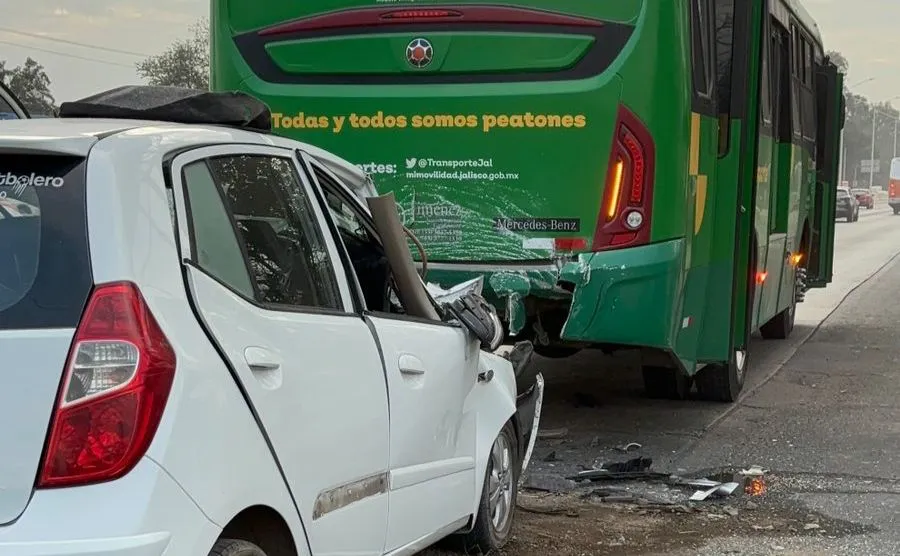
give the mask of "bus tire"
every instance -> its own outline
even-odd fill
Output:
[[[692,383],[692,379],[685,374],[679,369],[653,366],[643,366],[642,369],[644,387],[646,396],[651,399],[680,400],[686,399],[690,391]]]
[[[743,387],[747,364],[747,356],[746,352],[738,350],[732,356],[728,363],[722,363],[708,364],[697,373],[694,380],[699,398],[704,401],[731,403],[737,400]]]

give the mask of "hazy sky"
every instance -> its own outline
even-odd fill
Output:
[[[43,64],[52,80],[57,101],[68,100],[120,85],[139,82],[132,65],[141,57],[87,48],[10,33],[9,29],[142,54],[154,54],[161,51],[176,38],[188,35],[188,26],[209,11],[209,0],[0,0],[0,59],[17,66],[28,54]],[[804,0],[808,9],[819,22],[827,49],[841,50],[851,63],[850,85],[873,76],[877,79],[854,90],[878,101],[900,94],[900,35],[896,24],[900,19],[900,0]],[[315,0],[260,0],[260,10],[269,2],[307,2]],[[68,57],[61,54],[107,61],[111,64]]]

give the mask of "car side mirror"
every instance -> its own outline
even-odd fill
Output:
[[[476,292],[470,292],[444,304],[444,308],[476,337],[481,343],[481,348],[487,351],[494,352],[500,347],[504,337],[503,327],[495,308]]]

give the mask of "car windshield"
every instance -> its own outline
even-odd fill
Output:
[[[397,358],[372,367],[392,389],[383,492],[358,494],[340,513],[359,516],[355,529],[339,528],[331,513],[314,520],[311,507],[337,493],[343,483],[314,484],[323,456],[312,446],[292,446],[290,454],[308,454],[309,468],[282,470],[297,504],[274,504],[294,534],[281,535],[266,523],[242,528],[232,516],[267,516],[274,511],[213,507],[205,492],[187,492],[220,531],[261,545],[245,554],[340,552],[450,554],[441,549],[399,542],[410,526],[462,533],[460,546],[482,553],[466,534],[480,523],[462,492],[495,488],[481,511],[517,507],[506,546],[489,552],[508,556],[796,554],[897,555],[900,551],[900,71],[897,0],[362,0],[282,1],[237,0],[83,1],[9,2],[0,25],[0,78],[33,116],[53,118],[61,104],[138,82],[250,94],[270,108],[271,133],[246,139],[256,149],[294,139],[337,155],[369,174],[379,194],[392,195],[411,240],[410,251],[432,293],[476,281],[506,329],[504,353],[518,342],[531,342],[546,383],[539,433],[526,474],[494,468],[490,452],[468,457],[466,441],[488,435],[479,399],[511,422],[515,408],[494,394],[517,388],[495,365],[450,377],[414,367],[392,378]],[[33,151],[3,152],[10,131],[48,123],[10,120],[16,112],[0,96],[0,335],[72,325],[92,287],[90,218],[126,218],[102,212],[115,204],[87,181],[96,147],[85,162],[48,156],[37,133],[29,136]],[[372,234],[336,195],[319,192],[285,149],[308,206],[284,193],[284,213],[265,208],[261,192],[272,177],[250,168],[232,224],[246,243],[255,289],[277,301],[300,253],[312,269],[340,264],[346,281],[322,291],[321,306],[342,307],[355,290],[368,311],[345,320],[370,325],[380,310],[401,331],[405,318]],[[460,420],[442,412],[413,445],[402,444],[392,433],[439,414],[422,392],[437,387],[450,398],[469,388]],[[284,371],[230,370],[259,378],[235,396],[275,395],[299,379]],[[136,269],[149,241],[175,245],[185,229],[146,229],[120,249]],[[63,514],[39,488],[19,525],[40,531],[30,513]],[[288,427],[317,427],[316,406],[278,416]],[[45,176],[65,178],[65,187],[19,187],[17,179]],[[65,520],[88,538],[97,520],[86,510]],[[259,348],[251,343],[209,350],[212,356],[247,353]],[[224,168],[212,168],[225,196],[238,190]],[[223,497],[250,491],[237,476],[233,484],[213,485]],[[118,492],[138,505],[145,500],[126,476]],[[323,376],[312,355],[299,366],[305,378]],[[180,286],[182,275],[163,267],[150,269]],[[20,539],[0,525],[0,549]],[[306,292],[318,284],[313,273],[296,278]],[[0,353],[0,378],[18,376]],[[436,524],[436,507],[450,508],[455,517]],[[178,299],[156,293],[149,302],[178,305]],[[275,546],[284,535],[299,542],[289,550]],[[166,175],[148,162],[133,172]],[[200,337],[187,333],[170,338],[175,345]],[[357,469],[352,461],[328,461],[335,468]],[[382,342],[383,358],[399,348]]]

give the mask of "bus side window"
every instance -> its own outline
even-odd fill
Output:
[[[793,76],[791,80],[790,87],[791,121],[792,135],[799,139],[802,137],[802,132],[800,114],[801,107],[800,98],[800,83],[802,79],[802,70],[803,64],[801,54],[801,38],[796,26],[792,26],[792,51],[794,55],[792,60]]]
[[[691,0],[692,69],[694,94],[702,99],[709,101],[713,100],[713,78],[715,71],[713,59],[714,37],[712,18],[713,11],[712,6],[712,0]]]
[[[813,72],[814,64],[813,56],[815,51],[813,46],[809,40],[803,37],[803,51],[804,57],[803,61],[806,77],[800,85],[801,97],[801,117],[802,133],[804,140],[811,144],[816,141],[816,100],[814,92],[814,88],[815,81]],[[812,155],[815,156],[814,150]]]
[[[716,0],[715,7],[715,42],[717,87],[716,92],[719,120],[719,156],[725,156],[729,150],[732,92],[732,75],[734,48],[734,18],[735,0]]]
[[[779,143],[789,143],[791,139],[791,91],[790,87],[791,81],[791,57],[789,45],[789,36],[782,27],[773,21],[772,48],[771,54],[773,85],[774,105],[778,111],[775,115],[775,134]]]

